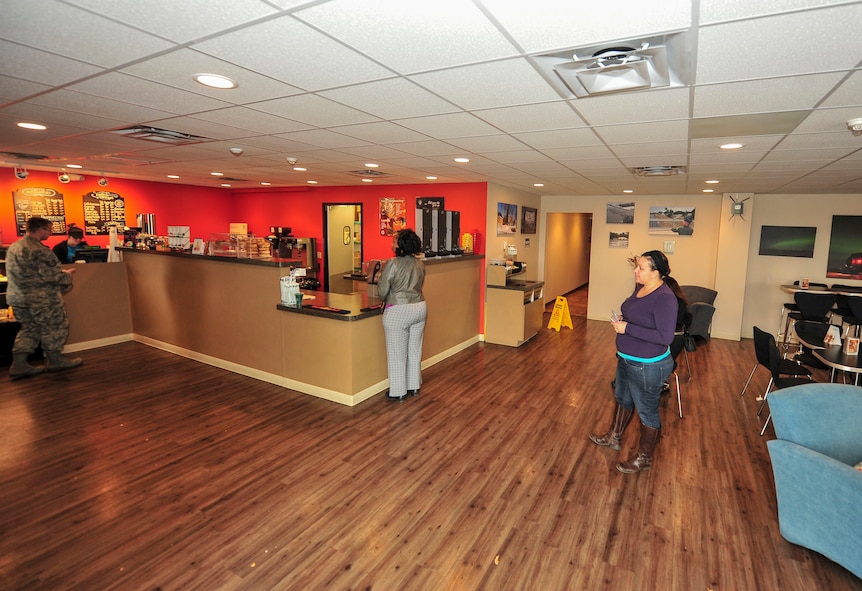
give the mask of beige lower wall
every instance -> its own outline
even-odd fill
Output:
[[[124,263],[90,263],[63,266],[75,270],[73,277],[73,289],[64,296],[67,315],[70,321],[70,328],[65,351],[75,351],[130,340],[133,330],[126,267]]]

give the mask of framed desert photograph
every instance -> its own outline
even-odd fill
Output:
[[[684,207],[650,206],[648,234],[654,234],[669,235],[690,236],[694,234],[695,207]]]
[[[509,204],[498,202],[497,213],[497,236],[514,235],[517,231],[517,212],[518,206],[514,204]]]
[[[614,202],[607,204],[606,217],[606,223],[611,224],[634,224],[634,218],[635,204],[632,202]]]

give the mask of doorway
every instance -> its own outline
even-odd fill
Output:
[[[343,293],[354,293],[353,279],[349,276],[353,273],[361,273],[363,257],[362,242],[362,203],[324,203],[323,208],[324,248],[323,252],[324,260],[323,289],[328,292]]]
[[[592,231],[592,213],[575,213],[553,212],[547,214],[545,228],[545,266],[544,270],[545,282],[545,303],[552,306],[556,297],[573,295],[572,305],[577,304],[578,315],[586,315],[588,308]]]

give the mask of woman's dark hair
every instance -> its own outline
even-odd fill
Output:
[[[682,290],[677,280],[670,275],[671,271],[667,257],[663,252],[656,250],[651,250],[642,254],[643,257],[649,259],[652,269],[658,271],[661,278],[671,289],[679,300],[686,304],[688,303]]]
[[[422,241],[412,229],[406,228],[397,232],[396,237],[397,245],[395,251],[396,256],[412,256],[422,252]]]

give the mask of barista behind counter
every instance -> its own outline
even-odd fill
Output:
[[[76,253],[79,249],[87,246],[87,243],[83,240],[84,236],[84,231],[73,223],[68,226],[68,236],[66,240],[58,243],[52,247],[52,251],[57,257],[62,264],[74,263]]]

